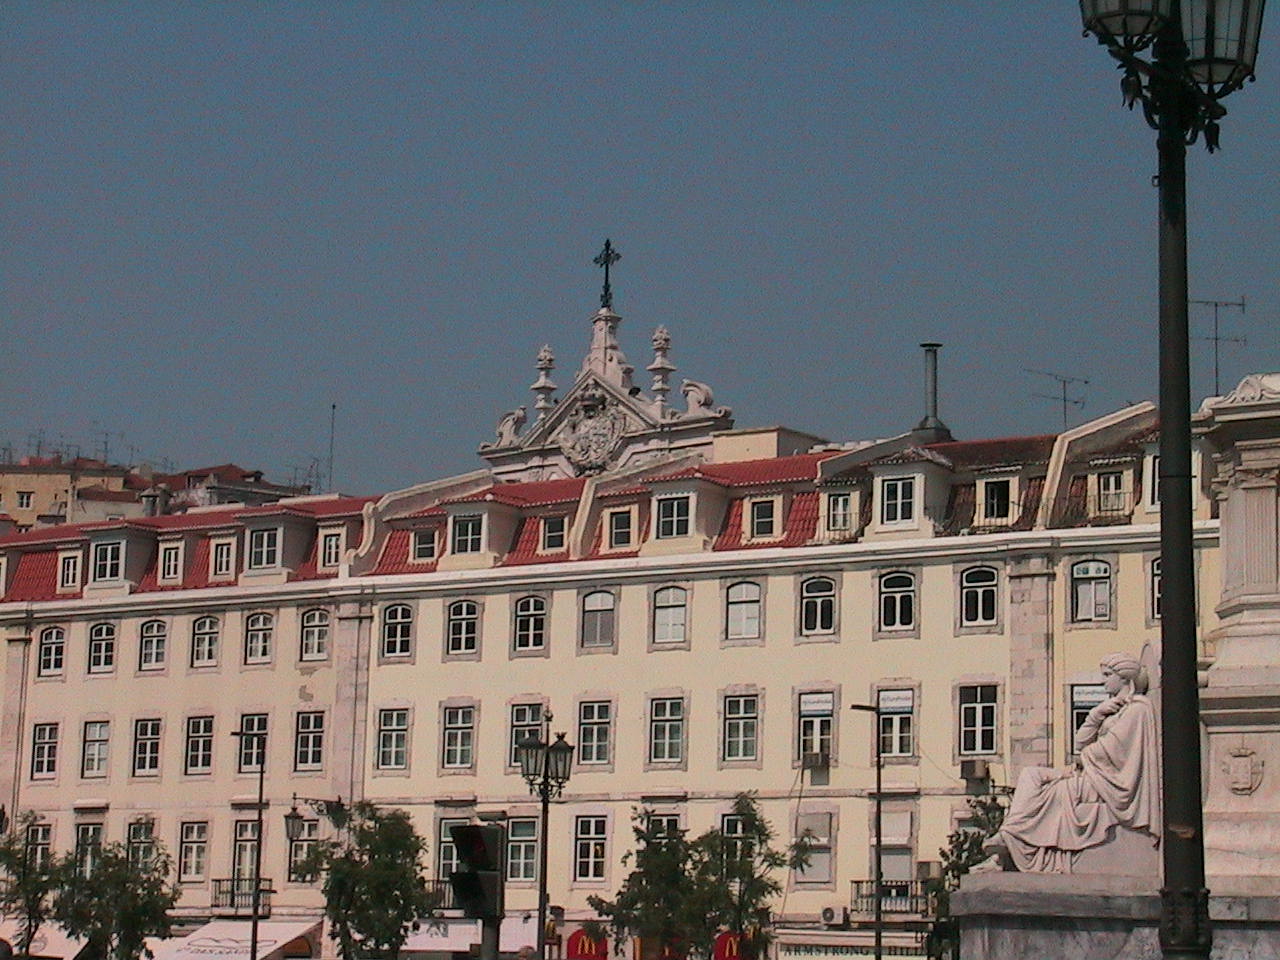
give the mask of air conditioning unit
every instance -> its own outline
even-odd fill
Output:
[[[961,761],[961,778],[967,781],[984,781],[990,778],[988,762],[982,759],[967,759]]]
[[[807,752],[802,755],[801,762],[801,767],[806,770],[825,769],[830,768],[830,754],[825,752]]]
[[[837,904],[823,907],[821,913],[822,923],[829,927],[842,927],[848,925],[848,910],[844,905]]]

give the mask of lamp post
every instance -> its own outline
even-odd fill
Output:
[[[882,773],[883,767],[880,710],[877,705],[865,704],[851,704],[849,709],[874,714],[874,727],[873,734],[875,762],[873,883],[874,907],[874,960],[883,960],[883,894],[882,855]]]
[[[1253,78],[1264,0],[1202,0],[1184,5],[1177,0],[1080,0],[1084,29],[1095,35],[1125,72],[1120,86],[1127,107],[1140,103],[1147,123],[1157,130],[1159,210],[1159,407],[1160,411],[1159,472],[1162,596],[1161,636],[1163,844],[1164,875],[1160,935],[1164,956],[1208,958],[1212,942],[1205,882],[1192,525],[1190,402],[1185,174],[1186,146],[1202,134],[1210,153],[1218,148],[1219,120],[1227,113],[1218,101]],[[1137,55],[1150,46],[1150,60]]]
[[[256,838],[254,848],[254,854],[251,901],[251,919],[249,960],[257,960],[261,895],[261,879],[263,835],[264,785],[267,733],[263,731],[247,731],[242,728],[231,733],[240,742],[242,752],[246,741],[252,742],[257,761]],[[235,880],[233,880],[233,900],[235,896]]]
[[[548,907],[548,855],[549,843],[548,830],[550,801],[561,794],[570,776],[574,749],[565,739],[565,733],[557,733],[555,741],[549,744],[539,735],[531,735],[517,743],[517,752],[522,774],[533,794],[539,797],[541,806],[539,846],[537,960],[546,960],[546,931]],[[546,733],[549,738],[552,715],[549,711],[545,713]]]

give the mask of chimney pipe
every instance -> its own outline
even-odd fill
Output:
[[[937,356],[942,344],[935,342],[924,342],[919,345],[925,350],[926,390],[926,414],[913,431],[923,442],[944,442],[952,439],[950,432],[938,416],[938,379]]]

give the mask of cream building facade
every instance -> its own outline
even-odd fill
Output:
[[[319,890],[290,867],[327,825],[312,817],[302,842],[287,843],[282,819],[292,797],[366,799],[410,811],[429,844],[434,878],[452,869],[449,824],[503,811],[508,823],[508,945],[532,941],[538,811],[513,761],[513,741],[548,724],[577,747],[572,778],[551,813],[549,886],[564,943],[590,913],[588,895],[609,895],[623,879],[634,810],[646,809],[695,834],[715,825],[733,831],[732,797],[750,789],[784,841],[808,829],[818,844],[810,868],[790,876],[775,908],[780,956],[855,951],[870,942],[875,723],[884,753],[884,860],[892,943],[909,956],[925,927],[922,880],[937,869],[938,850],[966,816],[968,795],[1014,781],[1021,766],[1070,763],[1074,724],[1100,696],[1097,662],[1110,651],[1158,645],[1160,596],[1155,407],[1138,403],[1057,435],[955,441],[931,405],[921,425],[891,438],[834,443],[784,428],[737,429],[706,383],[684,380],[673,403],[671,336],[655,332],[648,390],[639,389],[618,340],[620,317],[605,307],[591,317],[591,344],[572,385],[557,401],[550,350],[538,354],[532,422],[521,407],[502,418],[480,470],[372,498],[322,496],[30,531],[0,539],[0,626],[5,632],[0,797],[10,810],[37,812],[37,841],[62,850],[107,840],[162,841],[177,859],[184,922],[245,916],[260,764],[268,803],[262,841],[272,920],[318,918]],[[1197,446],[1196,561],[1205,663],[1211,663],[1221,576],[1214,462]],[[410,950],[466,949],[466,930],[452,939],[422,932]],[[239,728],[267,733],[265,756],[230,735]],[[329,952],[310,932],[303,952]],[[878,721],[850,705],[879,705]]]

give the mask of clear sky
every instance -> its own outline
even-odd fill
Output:
[[[191,467],[230,460],[285,478],[327,452],[330,403],[337,403],[336,486],[373,493],[481,465],[473,452],[505,410],[530,402],[537,348],[551,344],[566,389],[585,351],[601,278],[590,260],[608,235],[624,256],[613,273],[624,351],[642,374],[655,325],[668,325],[680,376],[707,381],[743,426],[782,423],[844,441],[909,429],[923,414],[921,340],[943,341],[941,415],[959,438],[1053,431],[1063,424],[1054,381],[1027,368],[1087,379],[1074,422],[1156,394],[1154,133],[1120,105],[1119,73],[1080,28],[1076,2],[612,3],[56,3],[8,0],[0,11],[0,440],[21,456],[43,429],[45,447],[74,444],[92,454],[108,435],[112,459],[149,458]],[[1228,98],[1221,154],[1189,153],[1192,298],[1247,301],[1247,313],[1223,309],[1221,355],[1224,386],[1253,370],[1280,370],[1280,10],[1269,11],[1255,83]],[[1194,341],[1194,395],[1212,392],[1212,344]],[[1193,307],[1193,334],[1211,332],[1211,310]]]

